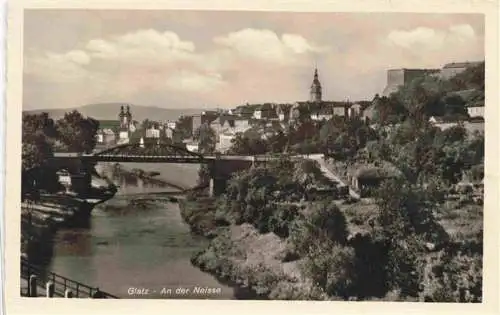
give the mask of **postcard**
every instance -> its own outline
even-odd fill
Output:
[[[265,312],[330,313],[334,311],[398,313],[414,310],[449,313],[466,312],[498,313],[498,45],[498,6],[489,1],[422,2],[430,5],[376,1],[213,2],[68,1],[18,1],[10,3],[7,40],[6,171],[5,185],[6,313],[135,313],[142,309],[148,312]]]

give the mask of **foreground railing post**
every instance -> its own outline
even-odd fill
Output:
[[[28,285],[28,296],[31,297],[37,297],[37,276],[35,275],[30,275]]]
[[[48,281],[46,285],[46,297],[52,298],[54,295],[55,287],[54,282],[50,281]]]

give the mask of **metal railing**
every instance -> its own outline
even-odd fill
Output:
[[[36,275],[39,285],[43,283],[52,282],[53,286],[53,296],[65,297],[67,290],[71,291],[73,297],[78,298],[110,298],[117,299],[118,297],[108,293],[99,290],[98,288],[92,287],[82,283],[57,274],[53,272],[43,270],[42,268],[29,263],[25,258],[21,258],[21,277],[30,282],[31,276]],[[28,287],[28,293],[30,290]]]

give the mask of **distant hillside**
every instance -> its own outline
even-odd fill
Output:
[[[56,119],[63,117],[66,112],[74,110],[81,112],[84,116],[88,116],[98,120],[117,120],[121,105],[128,105],[123,103],[103,103],[101,104],[90,104],[75,108],[59,109],[46,109],[23,111],[23,114],[38,114],[42,112],[48,112],[51,118]],[[156,121],[177,120],[182,115],[189,115],[198,114],[207,109],[195,109],[191,108],[183,109],[170,109],[129,104],[133,119],[140,122],[147,118],[148,119]]]

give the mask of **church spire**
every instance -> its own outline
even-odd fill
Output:
[[[310,101],[313,102],[321,102],[322,100],[322,89],[321,84],[318,77],[318,71],[317,66],[315,66],[314,75],[313,81],[310,90]]]

